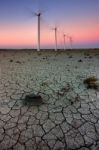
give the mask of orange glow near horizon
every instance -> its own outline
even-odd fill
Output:
[[[24,46],[28,45],[32,46],[30,45],[36,46],[37,44],[37,29],[36,25],[28,25],[26,26],[11,26],[7,28],[2,26],[1,28],[0,26],[0,47],[5,46],[12,46],[12,47],[17,45],[21,46],[20,45]],[[73,27],[73,25],[65,26],[63,26],[63,29],[69,33],[72,33],[72,35],[74,43],[82,43],[99,41],[99,28],[95,26],[91,27],[79,25],[77,27],[76,23]],[[45,29],[43,28],[41,32],[41,44],[44,45],[53,45],[54,43],[54,31],[50,30],[46,28]],[[58,32],[58,41],[60,44],[63,40],[63,35],[59,30]]]

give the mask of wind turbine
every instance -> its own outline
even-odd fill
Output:
[[[72,41],[73,43],[72,38],[70,35],[69,39],[70,43],[70,47],[72,50]]]
[[[56,25],[54,29],[53,27],[53,29],[55,33],[55,51],[57,51],[57,29]]]
[[[71,36],[67,35],[65,36],[69,39],[70,45],[70,49],[72,49],[72,43],[73,41]]]
[[[66,50],[66,34],[63,34],[64,46],[64,50]]]
[[[41,17],[42,13],[40,11],[32,14],[35,14],[33,15],[37,17],[37,22],[38,26],[37,24],[38,30],[38,35],[37,33],[38,42],[38,46],[37,51],[40,51],[40,43],[41,35],[40,37],[41,33],[40,31],[41,29]]]

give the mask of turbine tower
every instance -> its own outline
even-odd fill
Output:
[[[63,34],[64,46],[64,50],[66,50],[66,34]]]
[[[37,36],[38,40],[38,46],[37,51],[40,51],[40,37],[41,33],[40,35],[41,31],[40,33],[41,27],[41,17],[42,13],[39,11],[38,13],[34,13],[35,17],[36,15],[38,19],[37,18],[38,26],[38,38]]]
[[[53,28],[53,29],[55,33],[55,51],[57,51],[57,27]]]
[[[70,35],[69,39],[70,41],[70,47],[72,50],[72,37]]]
[[[70,49],[72,49],[72,43],[73,41],[71,36],[67,35],[65,36],[69,39],[70,45]]]

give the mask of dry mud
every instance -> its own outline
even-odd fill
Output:
[[[83,80],[90,76],[96,76],[99,80],[99,51],[93,50],[87,50],[59,52],[43,52],[45,51],[39,53],[27,50],[21,51],[12,51],[0,51],[0,150],[99,150],[99,90],[89,89],[84,85]],[[41,95],[44,103],[36,106],[32,105],[28,105],[28,106],[23,103],[25,95],[34,93]]]

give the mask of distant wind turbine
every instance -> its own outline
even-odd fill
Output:
[[[64,46],[64,50],[66,50],[66,34],[63,34]]]
[[[73,41],[71,36],[67,35],[65,36],[69,39],[70,45],[70,49],[72,49],[72,43]]]
[[[71,36],[69,37],[70,43],[70,47],[72,50],[72,41],[73,43],[72,38]]]
[[[57,51],[57,27],[53,28],[53,29],[55,33],[55,51]]]

